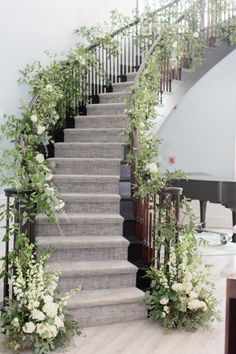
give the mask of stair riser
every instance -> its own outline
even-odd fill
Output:
[[[115,117],[110,117],[98,116],[94,118],[90,118],[83,117],[75,118],[75,128],[82,129],[91,128],[89,129],[104,128],[118,128],[125,129],[127,128],[129,124],[128,117],[123,117],[119,116]]]
[[[55,180],[55,184],[60,192],[63,193],[96,193],[100,194],[109,193],[119,194],[119,186],[118,181],[113,183],[109,182],[99,182],[89,182],[63,181]]]
[[[83,130],[79,130],[69,131],[65,130],[64,133],[64,141],[67,142],[98,142],[109,143],[113,142],[118,143],[124,143],[127,141],[127,137],[125,136],[124,132],[120,131],[108,131],[104,130],[104,131]]]
[[[120,115],[124,114],[125,109],[125,105],[118,105],[118,108],[116,105],[112,105],[107,107],[101,106],[98,104],[95,105],[87,106],[87,115]]]
[[[99,100],[101,104],[112,103],[125,103],[126,98],[128,95],[129,94],[125,95],[115,94],[110,95],[108,94],[106,95],[101,95],[99,96]]]
[[[119,322],[129,321],[134,320],[143,319],[147,318],[147,313],[146,306],[137,302],[133,303],[123,304],[114,304],[103,306],[99,306],[87,308],[82,308],[74,309],[70,310],[75,320],[78,320],[82,328]]]
[[[124,157],[124,149],[122,145],[99,146],[95,146],[91,145],[85,146],[79,145],[81,146],[72,146],[66,145],[66,143],[58,145],[55,145],[55,157],[67,157],[71,158],[75,157],[82,158],[118,158],[123,159]]]
[[[86,202],[82,202],[66,201],[64,199],[65,203],[65,212],[70,213],[96,213],[115,214],[119,214],[120,205],[120,201],[108,202],[103,202],[105,201],[99,202],[89,202],[91,201]]]
[[[104,221],[104,223],[95,224],[91,224],[87,225],[82,222],[78,224],[63,224],[59,225],[39,224],[36,225],[36,236],[49,236],[53,235],[70,236],[103,236],[118,235],[122,235],[122,223],[111,223],[109,224]]]
[[[101,161],[90,161],[85,159],[79,162],[71,161],[70,162],[70,159],[66,160],[56,161],[55,165],[55,167],[53,163],[52,170],[54,174],[60,174],[67,175],[65,174],[76,175],[111,175],[115,176],[119,175],[120,171],[120,162],[118,161],[107,160]]]
[[[131,89],[133,85],[133,83],[130,83],[122,85],[117,84],[113,85],[113,92],[125,92],[130,93]]]
[[[76,248],[76,246],[73,248],[55,248],[52,253],[50,257],[49,262],[54,262],[60,264],[60,262],[91,261],[100,261],[123,260],[127,260],[128,248],[127,243],[123,246],[105,247],[101,248],[96,247],[96,244],[94,247],[82,248]],[[39,253],[48,249],[41,246],[39,246]],[[109,238],[108,241],[109,243]]]
[[[119,288],[134,287],[136,286],[136,271],[135,273],[119,274],[104,274],[96,275],[90,274],[87,276],[76,276],[76,275],[69,277],[64,277],[61,275],[58,288],[59,291],[64,292],[68,291],[76,287],[77,285],[82,287],[82,290],[103,289]]]

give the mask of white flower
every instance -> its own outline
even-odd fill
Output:
[[[191,282],[186,282],[188,283],[184,284],[184,289],[186,293],[190,293],[193,288],[193,286]]]
[[[166,313],[164,312],[163,311],[161,315],[163,319],[164,318],[166,317]]]
[[[45,91],[52,92],[53,91],[53,87],[49,84],[47,84],[45,88],[47,90]]]
[[[44,305],[42,311],[43,309],[43,311],[47,316],[51,318],[55,318],[57,315],[58,310],[59,306],[59,305],[53,302],[49,302]]]
[[[36,123],[38,119],[36,115],[34,113],[30,118],[33,123]]]
[[[64,327],[64,323],[61,317],[57,316],[56,316],[54,320],[54,323],[57,328],[59,328]]]
[[[194,299],[198,298],[198,294],[194,291],[190,291],[189,296],[190,298]]]
[[[170,308],[168,306],[164,306],[164,308],[163,308],[165,313],[169,314],[168,313],[170,312]]]
[[[48,328],[50,333],[50,337],[52,338],[55,338],[57,336],[58,332],[58,330],[56,326],[55,325],[52,325],[48,326]]]
[[[203,309],[201,310],[205,311],[207,310],[207,306],[205,302],[203,301],[201,301],[197,299],[193,299],[188,302],[188,308],[193,311],[198,311],[196,310]]]
[[[52,180],[53,176],[52,174],[48,174],[48,176],[47,174],[45,178],[47,182],[48,181]]]
[[[193,38],[199,38],[199,33],[198,32],[194,32],[193,34]]]
[[[176,40],[174,43],[173,41],[172,48],[175,49],[178,47],[178,44]]]
[[[44,161],[44,155],[40,153],[38,153],[35,158],[38,163],[43,163]]]
[[[159,301],[161,305],[167,305],[169,301],[169,299],[167,298],[163,298]]]
[[[37,134],[40,135],[47,129],[43,126],[39,125],[38,124],[37,130]]]
[[[31,310],[39,307],[40,303],[36,300],[37,301],[30,301],[27,307],[30,311]]]
[[[43,338],[48,338],[49,333],[48,326],[46,324],[42,323],[41,323],[37,325],[36,333],[39,334],[40,337]]]
[[[29,322],[25,323],[25,324],[22,329],[23,329],[24,332],[30,334],[34,332],[36,327],[33,322]]]
[[[19,325],[19,320],[16,316],[11,322],[11,323],[14,327],[18,327]]]
[[[184,288],[182,283],[176,283],[172,285],[172,290],[176,292],[182,292]]]
[[[146,165],[146,169],[151,173],[157,173],[158,172],[158,168],[156,163],[151,163]]]
[[[39,321],[43,321],[45,318],[45,314],[41,311],[37,309],[33,309],[32,314],[32,319]]]
[[[57,210],[58,211],[63,209],[65,205],[65,202],[61,200],[57,206],[56,205],[55,210]]]
[[[47,295],[43,297],[43,300],[45,304],[50,303],[54,302],[53,301],[53,297],[49,295]]]
[[[207,311],[207,305],[204,301],[200,301],[201,305],[201,308],[204,310],[202,311]]]

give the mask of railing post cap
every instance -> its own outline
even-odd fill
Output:
[[[182,195],[183,188],[179,187],[174,187],[170,186],[172,187],[166,187],[162,190],[165,192],[170,193],[174,195]]]

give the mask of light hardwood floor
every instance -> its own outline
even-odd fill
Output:
[[[84,329],[81,335],[74,339],[74,343],[64,352],[70,354],[224,354],[224,320],[213,324],[213,330],[207,331],[200,330],[194,333],[190,333],[175,331],[167,332],[156,323],[146,320],[141,321],[127,322],[103,326]],[[225,287],[226,281],[222,274],[226,268],[236,267],[236,256],[205,256],[206,262],[212,264],[212,278],[216,285],[216,296],[220,299],[222,313],[224,316],[225,308]],[[57,351],[56,354],[64,353],[62,351]],[[0,354],[7,354],[5,351]]]

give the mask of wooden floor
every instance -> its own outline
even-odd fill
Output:
[[[200,330],[194,333],[189,333],[176,331],[172,331],[168,333],[156,323],[154,323],[149,320],[143,320],[141,321],[129,322],[103,326],[84,329],[81,335],[74,339],[74,344],[69,347],[65,352],[69,354],[224,354],[224,321],[214,323],[212,331],[206,331]],[[222,314],[225,312],[225,285],[226,281],[222,274],[227,268],[236,267],[236,256],[206,256],[206,262],[212,264],[213,281],[216,283],[216,296],[220,299]],[[56,354],[63,353],[56,350]],[[0,354],[7,354],[5,351]]]

